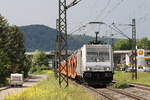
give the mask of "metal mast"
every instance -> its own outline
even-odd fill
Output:
[[[137,57],[136,59],[137,55],[136,44],[136,20],[134,19],[132,19],[132,79],[135,80],[137,79]]]
[[[131,63],[132,65],[132,79],[135,80],[137,79],[137,57],[136,59],[137,55],[136,44],[136,20],[134,19],[132,19],[132,24],[127,24],[125,25],[132,26],[132,38],[129,37],[123,33],[120,29],[116,27],[114,23],[112,24],[115,28],[116,29],[111,28],[116,31],[117,28],[117,31],[127,38],[128,38],[130,43],[131,43],[132,47]],[[109,26],[110,28],[112,27],[110,26]]]
[[[59,21],[60,20],[56,19],[56,35],[55,46],[55,50],[54,63],[53,62],[54,66],[54,72],[56,79],[58,76],[58,69],[59,55],[59,50],[58,46],[59,40]]]
[[[55,53],[55,62],[57,67],[54,68],[56,68],[61,66],[61,61],[65,61],[66,62],[66,66],[65,67],[57,68],[59,69],[58,71],[59,73],[58,72],[59,78],[59,83],[60,87],[62,87],[62,83],[64,82],[66,83],[65,87],[68,87],[69,83],[68,85],[68,64],[67,60],[68,56],[68,49],[67,34],[67,9],[75,5],[81,1],[82,0],[75,0],[68,5],[66,5],[66,0],[60,0],[58,1],[59,3],[59,17],[56,22],[56,26],[57,32],[56,41],[55,48],[56,46]],[[62,70],[65,70],[66,72],[66,76],[65,76],[61,74]]]
[[[61,65],[61,61],[64,61],[62,60],[66,61],[66,68],[62,67],[62,69],[58,68],[59,70],[58,69],[59,75],[59,84],[61,88],[62,86],[62,82],[65,82],[65,84],[66,82],[65,87],[68,87],[68,66],[67,62],[68,54],[68,50],[67,35],[67,17],[66,4],[66,0],[59,0],[59,17],[57,21],[57,26],[58,24],[57,29],[58,29],[57,38],[56,42],[57,42],[56,44],[57,50],[55,50],[59,52],[57,52],[57,56],[58,64],[56,66],[60,67]],[[67,74],[66,72],[66,78],[65,76],[61,74],[62,70],[66,70]],[[62,56],[62,52],[63,54],[65,56]]]

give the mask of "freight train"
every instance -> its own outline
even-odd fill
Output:
[[[113,54],[111,45],[107,44],[85,44],[87,45],[83,45],[83,47],[76,51],[69,57],[67,61],[68,67],[68,74],[67,74],[66,69],[66,61],[61,62],[61,65],[57,68],[60,68],[62,74],[66,75],[70,78],[76,79],[86,83],[90,85],[100,85],[105,86],[110,83],[111,83],[113,79],[114,67],[113,58]]]

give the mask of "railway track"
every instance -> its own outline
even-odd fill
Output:
[[[140,96],[135,95],[124,91],[122,90],[110,88],[107,88],[107,89],[118,93],[126,96],[132,98],[136,100],[150,100],[145,98],[144,98]]]
[[[87,87],[87,86],[85,87],[91,90],[97,94],[100,95],[109,100],[116,100],[118,99],[114,97],[103,91],[99,89],[91,88],[93,87]]]
[[[146,85],[138,83],[129,83],[127,84],[131,87],[134,87],[140,89],[150,91],[150,85]],[[117,81],[113,81],[112,83],[117,83]]]
[[[100,96],[104,97],[106,100],[150,100],[145,98],[144,98],[140,96],[130,93],[126,92],[122,90],[111,88],[94,88],[87,85],[79,84],[75,82],[72,83],[81,87],[81,88],[85,88],[86,90],[91,91],[95,93]]]
[[[148,85],[141,84],[135,83],[129,83],[130,86],[144,90],[150,91],[150,86]]]
[[[104,97],[109,100],[121,100],[119,99],[124,100],[150,100],[148,99],[144,98],[140,96],[135,95],[124,91],[122,90],[110,88],[106,88],[98,89],[91,87],[86,86],[86,88],[87,88],[100,95]],[[115,96],[111,95],[113,94],[117,96]]]
[[[102,91],[94,88],[87,85],[78,83],[73,80],[70,80],[68,81],[75,85],[80,87],[81,88],[82,88],[88,91],[95,93],[96,95],[103,96],[105,99],[110,100],[116,100],[118,99],[114,97],[109,95],[109,94]],[[97,99],[99,100],[99,98]],[[102,100],[103,100],[103,99],[102,98]]]

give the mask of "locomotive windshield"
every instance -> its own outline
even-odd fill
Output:
[[[86,54],[87,62],[104,62],[109,61],[109,50],[107,49],[99,49],[99,50],[95,48],[88,48],[87,51],[87,56]]]

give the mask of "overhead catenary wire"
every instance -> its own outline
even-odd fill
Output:
[[[78,31],[82,28],[83,28],[84,25],[81,26],[80,25],[78,29],[77,27],[73,28],[73,32],[72,30],[69,34],[72,34]],[[102,14],[108,7],[111,2],[111,0],[108,0],[108,1],[106,5],[101,11]],[[94,2],[94,6],[95,5],[98,0],[97,0]],[[93,8],[92,6],[91,8]],[[97,18],[98,18],[98,17],[97,16]]]
[[[117,1],[115,6],[114,4],[114,7],[107,12],[105,16],[107,16],[104,18],[109,17],[109,15],[108,17],[109,13],[111,13],[119,7],[125,0],[119,0],[118,4]],[[145,22],[150,19],[148,19],[148,18],[150,14],[150,13],[147,13],[143,16],[139,17],[139,20]],[[80,28],[80,25],[78,29],[77,27],[72,31],[69,33],[74,33],[80,30],[81,29],[83,28]],[[124,30],[127,30],[131,28],[129,27],[125,27],[123,30],[121,27],[121,29],[124,33]],[[104,8],[106,9],[107,8],[110,6],[111,0],[110,3],[106,3],[109,4],[107,7],[106,4]],[[103,11],[105,12],[106,10]],[[98,0],[94,0],[96,1]],[[102,19],[101,21],[103,21]],[[119,26],[121,26],[120,24]],[[103,13],[103,12],[102,11],[102,13]],[[138,19],[137,18],[137,20],[138,20]],[[82,27],[82,26],[81,25],[81,27]]]
[[[142,24],[148,20],[148,17],[150,17],[150,13],[148,8],[147,10],[149,11],[147,13],[143,14],[142,13],[142,17],[141,15],[138,19],[137,17],[138,22],[140,22]],[[146,12],[146,11],[147,6],[145,5],[150,3],[146,2],[150,0],[142,0],[144,1],[139,4],[141,5],[138,5],[138,8],[142,9]],[[138,12],[139,12],[139,11],[138,10]]]
[[[99,15],[105,12],[105,11],[108,7],[111,2],[111,0],[108,0],[108,1],[105,6],[101,11],[100,14],[94,19],[97,19]],[[93,15],[91,14],[92,10],[92,7],[93,9],[96,4],[97,4],[98,0],[95,0],[92,6],[91,8],[90,6],[91,10],[90,8],[90,12],[89,16]],[[77,27],[74,28],[77,29]],[[85,19],[87,19],[86,17]],[[79,27],[80,29],[80,26]],[[82,26],[81,25],[81,27],[82,27]],[[72,33],[72,32],[71,31],[71,33]]]
[[[80,2],[81,1],[83,0],[73,0],[71,3],[66,6],[66,9],[70,8],[74,6]]]
[[[150,17],[150,12],[146,14],[138,19],[140,22],[141,20],[141,24],[142,23],[146,22],[146,18]]]
[[[114,26],[112,27],[109,25],[110,28],[111,28],[130,40],[131,38],[125,34],[124,34],[124,32],[121,31],[118,27],[116,27],[114,23],[111,24]],[[115,27],[113,28],[113,27]]]
[[[122,0],[116,4],[113,8],[111,8],[101,20],[103,21],[104,19],[108,17],[108,15],[118,8],[124,1],[125,0]]]
[[[69,34],[72,34],[80,30],[85,27],[86,27],[87,24],[83,25],[76,29],[70,32]]]
[[[111,2],[111,0],[108,0],[105,6],[96,17],[95,20],[96,20],[100,17],[102,16],[105,11],[109,6]]]

